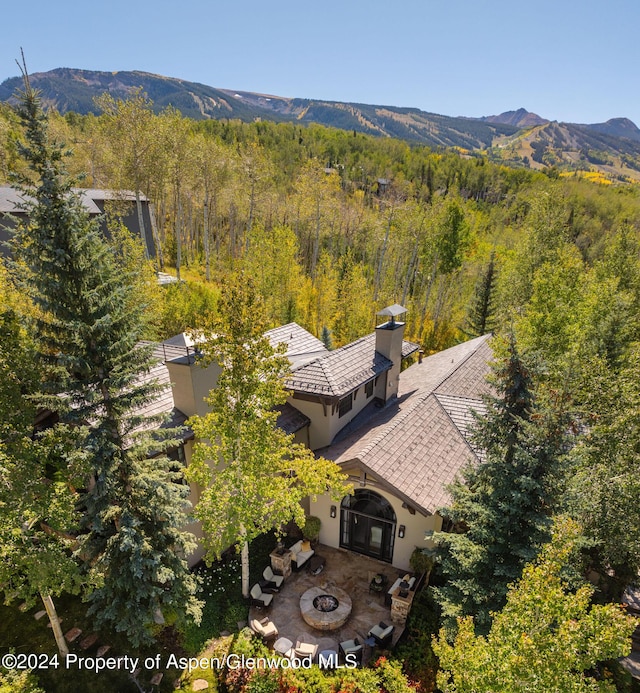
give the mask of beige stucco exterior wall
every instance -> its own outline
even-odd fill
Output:
[[[408,509],[402,507],[402,501],[388,492],[377,487],[371,489],[384,497],[391,505],[396,515],[396,535],[394,541],[394,547],[392,565],[401,570],[410,570],[409,560],[414,548],[432,548],[434,543],[430,540],[425,540],[425,533],[441,530],[442,520],[438,515],[424,516],[417,512],[413,516]],[[321,522],[320,543],[336,548],[340,547],[340,502],[335,502],[331,500],[330,496],[326,494],[318,498],[317,502],[310,504],[310,513],[320,518]],[[405,525],[405,535],[402,539],[397,536],[399,525]],[[336,505],[336,518],[330,518],[330,509],[332,505]]]
[[[367,398],[363,385],[354,392],[355,398],[352,402],[352,409],[340,418],[337,402],[335,406],[330,403],[326,405],[326,415],[325,415],[322,403],[289,397],[289,403],[309,418],[311,422],[309,428],[309,447],[314,450],[330,445],[337,433],[355,418],[367,404],[371,402],[376,393],[377,388],[375,388],[372,397]],[[385,381],[384,373],[379,378],[379,382]]]

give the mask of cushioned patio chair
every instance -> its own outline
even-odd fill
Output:
[[[341,642],[339,645],[339,650],[346,662],[347,655],[352,655],[349,659],[349,661],[353,661],[353,656],[355,656],[357,662],[361,664],[363,651],[363,647],[356,636],[356,638]]]
[[[272,586],[272,588],[278,590],[282,585],[284,581],[284,576],[275,574],[272,569],[271,566],[267,566],[263,572],[263,576],[264,580]]]
[[[302,641],[298,640],[294,649],[295,656],[301,659],[308,658],[313,661],[316,655],[318,649],[318,645],[313,643],[309,643]]]
[[[267,607],[271,605],[273,598],[273,594],[264,593],[257,582],[253,586],[250,591],[250,595],[251,605],[259,607]]]
[[[250,619],[250,625],[251,629],[265,640],[269,640],[273,638],[277,638],[279,633],[277,628],[273,622],[268,618],[262,619]]]
[[[378,647],[388,647],[391,643],[395,626],[389,625],[381,621],[378,625],[373,626],[368,632],[368,636],[374,638]]]

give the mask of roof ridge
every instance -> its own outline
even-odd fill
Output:
[[[461,360],[457,365],[437,382],[430,392],[435,394],[440,387],[451,377],[473,356],[477,353],[481,346],[482,346],[488,342],[492,335],[488,334],[478,338],[483,340],[479,342],[478,346],[471,351],[465,356]],[[465,342],[461,342],[463,345]]]
[[[446,409],[440,399],[442,397],[449,397],[455,399],[460,399],[471,400],[482,403],[482,399],[478,398],[464,397],[433,392],[434,397],[437,401],[438,405],[449,419],[456,430],[476,459],[480,462],[481,460],[480,456],[467,439],[467,438],[458,426],[453,418]]]

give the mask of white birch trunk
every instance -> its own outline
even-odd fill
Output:
[[[42,592],[40,592],[40,595],[49,619],[60,654],[64,657],[69,653],[68,647],[63,635],[59,619],[54,604],[50,594]]]

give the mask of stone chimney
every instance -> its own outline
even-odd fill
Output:
[[[401,370],[402,348],[405,324],[395,319],[405,314],[408,310],[397,303],[380,311],[377,315],[387,318],[386,322],[377,326],[375,330],[376,339],[375,350],[390,360],[393,364],[392,368],[386,373],[386,381],[383,393],[378,387],[376,395],[386,403],[397,396],[400,370]]]

